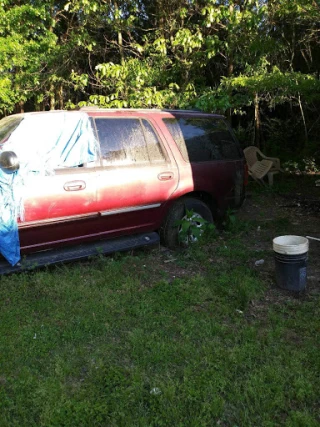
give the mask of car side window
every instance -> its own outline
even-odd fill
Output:
[[[220,119],[194,118],[172,118],[163,120],[176,143],[185,161],[194,162],[203,162],[215,160],[232,160],[241,158],[241,152],[238,144],[233,137],[224,120]]]
[[[166,160],[164,153],[156,133],[148,121],[135,118],[99,118],[94,119],[100,144],[100,147],[103,165],[114,165],[116,166],[138,164],[148,164],[158,162],[162,162]]]
[[[166,160],[166,156],[164,150],[161,145],[159,141],[158,137],[155,131],[151,125],[147,120],[141,120],[144,130],[147,147],[148,153],[152,163],[164,162]]]

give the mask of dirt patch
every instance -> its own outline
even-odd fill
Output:
[[[285,235],[312,236],[320,239],[320,188],[315,186],[309,185],[303,192],[299,187],[296,192],[284,193],[271,193],[256,195],[249,190],[247,199],[244,205],[237,215],[239,220],[255,222],[256,226],[251,231],[249,236],[245,236],[249,245],[256,250],[257,254],[256,260],[252,260],[253,265],[270,285],[270,298],[279,298],[280,294],[276,287],[274,271],[274,258],[272,248],[272,239],[278,236]],[[320,241],[313,240],[309,240],[308,264],[307,269],[307,294],[316,294],[320,293]],[[254,264],[261,259],[265,261],[259,265]],[[263,256],[259,257],[259,252],[263,253]]]
[[[320,295],[320,241],[310,240],[309,247],[307,273],[307,291],[299,294],[282,290],[276,285],[274,255],[272,247],[273,238],[284,235],[310,236],[320,238],[320,187],[316,187],[314,181],[296,178],[290,185],[290,191],[261,191],[254,182],[249,184],[245,203],[236,215],[240,231],[235,230],[234,234],[236,238],[240,238],[253,255],[247,262],[248,266],[256,271],[267,286],[263,301],[252,303],[251,315],[262,314],[269,304],[282,305],[289,300],[312,298]],[[171,282],[179,278],[183,278],[206,274],[205,262],[209,262],[215,265],[223,264],[225,260],[216,249],[222,245],[230,238],[221,230],[217,238],[205,247],[203,256],[205,261],[200,259],[195,261],[189,250],[173,251],[161,246],[159,258],[159,250],[154,250],[154,261],[152,267],[156,278],[163,275],[164,280]],[[242,265],[243,260],[234,258],[233,265]],[[247,223],[249,226],[241,231],[241,226]],[[285,175],[283,180],[287,181]]]

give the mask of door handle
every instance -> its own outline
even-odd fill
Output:
[[[86,188],[86,184],[85,182],[81,180],[76,180],[78,181],[74,181],[66,182],[63,187],[65,191],[76,191],[83,190]]]
[[[172,172],[164,172],[159,174],[158,175],[158,179],[161,181],[167,181],[173,179],[174,175],[174,173]]]

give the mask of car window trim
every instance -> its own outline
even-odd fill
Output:
[[[100,167],[104,168],[111,167],[109,168],[120,167],[137,167],[145,165],[154,166],[164,164],[171,164],[171,160],[168,154],[161,137],[160,137],[159,133],[156,128],[152,122],[149,118],[142,117],[134,115],[129,117],[130,116],[126,116],[116,117],[114,116],[96,115],[94,116],[90,116],[90,118],[94,123],[94,129],[96,137],[99,143]],[[149,123],[157,138],[157,140],[160,145],[163,156],[163,160],[143,163],[139,163],[135,164],[133,163],[125,165],[103,165],[103,157],[101,151],[101,143],[99,138],[95,120],[96,118],[105,120],[112,119],[117,119],[122,120],[135,119],[139,120],[142,130],[144,138],[146,144],[146,148],[148,151],[147,145],[147,141],[145,128],[143,124],[143,120],[145,120]]]

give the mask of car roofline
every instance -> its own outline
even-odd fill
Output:
[[[136,112],[149,114],[156,113],[161,113],[166,114],[164,113],[175,114],[184,114],[203,115],[220,117],[224,117],[223,115],[214,113],[209,113],[196,109],[169,109],[147,108],[106,108],[91,106],[85,106],[81,107],[79,111],[90,112]]]
[[[165,115],[170,114],[174,116],[176,115],[183,116],[190,115],[202,117],[209,117],[224,118],[225,116],[220,114],[204,112],[200,110],[184,109],[163,109],[149,108],[151,109],[143,108],[104,108],[87,106],[79,109],[71,110],[59,110],[37,111],[18,113],[6,116],[7,117],[25,117],[33,115],[43,115],[64,113],[73,114],[71,113],[81,112],[89,114],[92,113],[126,113],[124,112],[132,113],[136,112],[139,113],[143,113],[147,115],[156,113]]]

